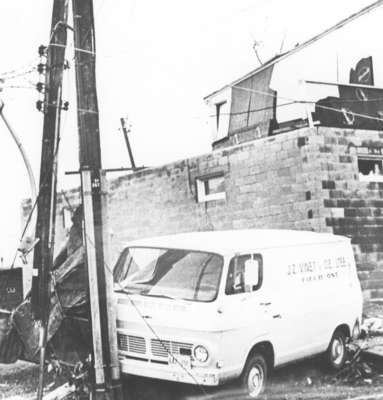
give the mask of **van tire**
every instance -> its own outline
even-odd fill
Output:
[[[347,358],[347,350],[346,346],[347,340],[345,333],[341,329],[337,329],[334,333],[332,337],[329,345],[327,350],[325,354],[325,358],[327,366],[333,371],[338,371],[343,368]]]
[[[242,391],[248,399],[256,398],[264,392],[266,385],[267,378],[268,374],[268,370],[267,363],[263,355],[259,353],[250,354],[247,360],[243,371],[240,378],[240,383]]]

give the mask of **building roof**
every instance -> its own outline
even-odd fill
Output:
[[[255,69],[251,71],[243,76],[213,92],[203,98],[206,100],[218,93],[230,87],[236,86],[237,85],[248,78],[259,73],[269,67],[275,64],[278,59],[284,56],[290,52],[286,52],[286,53],[279,54],[273,57]]]
[[[255,248],[259,249],[326,243],[345,242],[349,242],[348,238],[328,233],[317,233],[309,231],[282,230],[272,229],[250,229],[245,230],[209,231],[184,233],[136,240],[128,243],[127,247],[150,247],[173,248],[204,251],[225,254],[223,253],[248,251]]]
[[[340,21],[334,25],[325,30],[302,43],[298,44],[294,47],[284,53],[277,55],[266,62],[260,66],[256,69],[252,71],[240,78],[230,84],[226,85],[220,89],[215,91],[203,98],[206,100],[214,95],[219,92],[229,87],[233,87],[249,77],[258,73],[271,66],[300,51],[316,42],[331,33],[343,27],[347,24],[364,15],[368,13],[382,4],[378,1],[377,1],[363,8],[359,11]]]

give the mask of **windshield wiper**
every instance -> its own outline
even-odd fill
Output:
[[[175,300],[185,300],[181,298],[178,298],[163,294],[151,294],[147,292],[146,293],[142,292],[139,294],[141,295],[150,297],[163,298]]]

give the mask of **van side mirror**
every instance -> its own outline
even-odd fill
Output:
[[[259,261],[251,258],[251,259],[246,260],[244,264],[244,282],[245,292],[249,292],[253,291],[253,288],[259,284],[259,278],[260,280],[259,271],[260,268]]]

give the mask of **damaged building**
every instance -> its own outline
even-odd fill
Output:
[[[351,237],[365,299],[383,299],[383,174],[383,127],[381,116],[383,92],[373,86],[372,58],[362,59],[351,72],[350,84],[334,85],[339,95],[320,98],[308,108],[306,104],[280,99],[270,83],[277,57],[238,80],[209,95],[205,99],[211,115],[210,123],[214,136],[213,151],[207,154],[132,173],[109,181],[109,221],[112,265],[127,240],[188,231],[257,228],[280,228],[329,232]],[[57,243],[63,240],[70,225],[68,202],[73,206],[79,203],[79,191],[75,189],[58,196],[56,239]],[[284,120],[278,117],[278,111],[291,106],[299,107],[301,117]],[[23,219],[28,215],[31,202],[25,201],[23,205]]]

